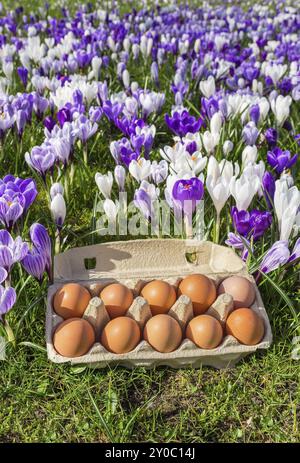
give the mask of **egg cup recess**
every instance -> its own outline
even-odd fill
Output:
[[[234,366],[241,358],[259,349],[269,348],[272,338],[270,325],[258,290],[252,277],[248,275],[241,261],[241,267],[237,269],[236,255],[229,252],[229,263],[228,268],[220,267],[219,249],[223,252],[223,247],[206,242],[197,245],[203,258],[202,262],[198,261],[196,265],[186,267],[181,263],[172,268],[172,263],[177,252],[183,253],[183,245],[181,240],[147,240],[147,245],[152,254],[140,264],[146,267],[136,270],[137,262],[123,269],[117,263],[115,272],[109,268],[102,272],[91,275],[76,274],[61,275],[49,289],[48,294],[46,331],[47,339],[47,349],[49,359],[57,363],[85,364],[95,367],[104,367],[110,364],[118,364],[130,368],[137,366],[142,366],[150,368],[161,365],[169,366],[174,368],[195,367],[202,365],[208,365],[218,368],[225,368]],[[116,354],[105,349],[99,341],[103,329],[109,322],[110,318],[99,295],[105,287],[113,283],[120,283],[130,288],[133,292],[133,299],[131,304],[124,315],[133,319],[139,326],[142,333],[146,323],[152,316],[149,305],[145,299],[140,295],[145,284],[155,280],[162,280],[177,288],[185,276],[196,273],[206,276],[215,281],[217,299],[208,308],[204,313],[217,319],[226,330],[226,320],[233,309],[233,297],[227,293],[217,294],[219,285],[227,278],[231,276],[242,276],[253,283],[256,298],[250,308],[262,317],[265,331],[263,339],[257,345],[244,345],[240,343],[231,335],[224,336],[220,345],[213,349],[203,349],[198,347],[190,340],[185,338],[185,331],[189,322],[193,317],[192,303],[188,296],[180,295],[166,313],[175,319],[179,324],[183,333],[183,338],[178,348],[170,352],[162,353],[153,349],[148,342],[142,339],[132,351]],[[69,358],[58,354],[54,349],[52,335],[56,327],[63,319],[54,312],[52,305],[52,300],[56,291],[67,282],[77,283],[87,288],[90,293],[91,298],[82,318],[86,320],[93,325],[96,333],[96,342],[87,353],[80,357]],[[142,261],[140,253],[144,243],[136,242],[108,243],[113,247],[132,255],[137,254],[138,261]],[[154,262],[159,268],[150,267],[152,255],[157,255],[158,251],[163,254],[169,248],[167,265],[170,261],[170,267],[160,269],[161,263]],[[86,252],[87,248],[78,249],[76,259]],[[91,246],[94,252],[95,247],[102,251],[102,245]],[[60,256],[65,258],[68,251]],[[97,260],[101,263],[101,253]],[[231,250],[226,247],[226,254]],[[212,256],[212,263],[207,264]],[[235,268],[230,268],[233,261]],[[215,261],[219,264],[214,266]]]

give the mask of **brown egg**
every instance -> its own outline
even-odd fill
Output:
[[[145,326],[143,334],[145,340],[156,350],[162,353],[166,353],[171,352],[178,348],[181,342],[182,338],[182,332],[181,328],[179,324],[175,319],[168,315],[164,314],[158,314],[149,319]]]
[[[104,304],[111,319],[118,317],[124,316],[131,305],[133,301],[133,294],[131,290],[124,285],[119,283],[114,283],[107,286],[101,291],[100,296]]]
[[[152,315],[162,314],[167,313],[176,301],[176,292],[174,287],[168,283],[164,281],[158,280],[153,280],[144,286],[141,292],[141,296],[149,303]]]
[[[129,317],[118,317],[110,321],[104,328],[101,337],[101,344],[109,351],[118,354],[126,353],[132,351],[136,347],[140,340],[141,334],[139,326],[137,322]]]
[[[76,317],[82,317],[83,314],[91,298],[89,291],[84,287],[76,283],[68,283],[61,287],[56,293],[54,297],[53,304],[54,309],[56,313],[65,319]]]
[[[229,316],[226,322],[226,333],[231,335],[235,337],[240,343],[247,345],[255,345],[259,343],[262,339],[264,335],[264,323],[262,318],[255,312],[251,309],[247,308],[240,308],[233,311]]]
[[[89,322],[81,318],[69,318],[58,325],[54,333],[53,340],[54,347],[59,354],[66,357],[78,357],[87,353],[95,342],[95,334],[93,328]]]
[[[209,315],[199,315],[191,320],[188,325],[186,331],[186,337],[195,343],[199,347],[205,349],[213,349],[217,347],[221,342],[223,337],[223,330],[220,322],[213,317]]]
[[[214,282],[206,276],[199,274],[194,274],[186,277],[180,282],[178,290],[178,295],[185,295],[189,297],[193,303],[193,307],[194,315],[198,315],[202,314],[208,310],[208,309],[216,299],[216,290]]]
[[[255,289],[253,284],[249,280],[244,277],[238,276],[231,276],[222,281],[222,282],[219,286],[218,290],[218,294],[226,293],[232,295],[234,302],[234,308],[250,307],[255,299]]]

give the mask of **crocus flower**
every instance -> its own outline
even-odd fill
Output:
[[[296,186],[289,187],[285,179],[281,178],[275,182],[274,207],[277,218],[279,228],[280,232],[280,240],[288,240],[293,229],[296,219],[297,214],[300,204],[300,192]]]
[[[265,137],[270,149],[274,148],[276,146],[278,138],[278,133],[276,129],[274,128],[268,128],[265,132]]]
[[[24,197],[25,203],[23,212],[24,211],[25,213],[34,201],[38,193],[37,190],[36,184],[34,180],[30,178],[23,179],[9,174],[2,179],[0,179],[0,197],[5,193],[9,194],[13,194],[13,192],[22,194]]]
[[[18,67],[17,70],[17,72],[22,83],[25,88],[27,86],[28,76],[28,70],[24,67]]]
[[[269,209],[273,208],[274,197],[275,189],[275,180],[271,173],[267,171],[266,171],[263,176],[262,180],[263,192]]]
[[[189,206],[189,202],[191,205],[191,211],[195,211],[194,210],[198,202],[203,198],[204,194],[204,190],[203,183],[196,177],[188,179],[182,179],[175,182],[172,193],[175,200],[176,200],[180,203],[183,210],[186,210],[185,203],[186,202],[187,209]]]
[[[236,231],[241,235],[248,238],[253,237],[254,241],[260,238],[270,226],[272,222],[272,215],[267,211],[261,211],[254,209],[249,212],[242,210],[238,211],[236,207],[232,207],[231,214]]]
[[[274,243],[273,245],[265,255],[260,265],[260,270],[264,273],[268,273],[276,269],[280,266],[285,264],[289,260],[290,254],[288,247],[288,240],[281,240]]]
[[[118,164],[120,163],[124,164],[128,167],[132,160],[137,160],[139,156],[139,155],[133,148],[130,142],[127,138],[126,139],[125,137],[120,140],[111,142],[110,147],[110,149],[111,153],[115,160]]]
[[[126,172],[124,167],[120,165],[117,165],[114,170],[114,176],[119,189],[119,191],[124,191],[124,187],[125,183]]]
[[[113,176],[111,172],[109,172],[106,174],[95,173],[95,181],[100,191],[105,198],[110,198],[113,182]]]
[[[17,296],[16,295],[14,288],[10,287],[4,288],[1,284],[0,287],[0,318],[1,318],[12,308],[16,301]]]
[[[246,144],[251,146],[255,145],[258,135],[259,132],[254,122],[251,121],[243,128],[242,133],[243,138]]]
[[[56,159],[53,147],[49,146],[36,146],[32,148],[31,153],[25,153],[25,159],[27,163],[31,168],[35,170],[41,175],[44,180],[46,175],[49,170],[53,168]]]
[[[83,115],[81,115],[73,124],[73,134],[79,138],[83,143],[86,143],[89,138],[93,136],[96,132],[99,126],[95,123],[93,123]]]
[[[169,128],[177,135],[181,137],[185,136],[188,132],[193,133],[198,132],[201,126],[202,126],[203,122],[201,118],[196,119],[193,115],[192,117],[186,109],[181,112],[175,111],[170,117],[167,113],[165,116],[165,120]]]
[[[33,245],[36,250],[45,257],[46,265],[46,271],[51,279],[52,257],[52,246],[50,238],[47,229],[43,225],[38,223],[33,223],[30,228],[30,237]]]
[[[147,179],[151,174],[151,161],[143,158],[140,158],[138,161],[134,160],[131,161],[129,165],[129,171],[133,178],[134,177],[138,182],[142,182],[142,181]]]
[[[252,122],[256,125],[258,124],[260,117],[260,108],[258,104],[254,104],[249,110],[249,115]]]
[[[158,185],[163,182],[166,178],[168,174],[168,164],[166,160],[162,160],[158,163],[157,161],[153,161],[151,165],[151,173],[153,180],[156,185]]]
[[[9,273],[14,263],[21,261],[26,255],[28,251],[28,245],[24,242],[23,242],[21,237],[19,236],[14,240],[10,234],[7,230],[0,230],[0,266],[3,268]]]
[[[288,95],[289,96],[278,95],[277,97],[271,100],[271,108],[275,116],[278,125],[282,125],[288,117],[290,112],[290,106],[292,102],[292,98]]]
[[[30,249],[27,254],[23,260],[22,259],[22,264],[27,273],[28,273],[34,277],[39,281],[41,281],[46,270],[47,260],[45,254],[41,253],[40,250],[34,247],[31,251]]]
[[[52,200],[51,199],[50,209],[52,216],[57,228],[61,229],[65,220],[66,214],[66,204],[64,198],[62,194],[59,193],[54,196]]]
[[[51,133],[53,129],[56,124],[55,120],[50,116],[49,116],[45,117],[45,118],[43,122],[44,128],[45,126],[50,133]]]
[[[281,174],[284,170],[289,168],[293,166],[296,162],[299,154],[295,154],[295,155],[291,157],[291,153],[287,150],[283,151],[279,147],[275,147],[272,151],[268,151],[267,156],[267,160],[270,166],[274,168],[278,174]]]
[[[228,161],[224,160],[219,164],[214,156],[210,156],[208,164],[207,172],[206,185],[207,189],[216,209],[218,216],[226,203],[230,195],[230,182],[233,176],[233,168],[232,164]]]
[[[254,196],[257,192],[260,186],[260,179],[255,174],[251,177],[245,176],[247,175],[242,174],[240,178],[236,178],[236,175],[231,179],[230,186],[230,191],[236,202],[237,210],[247,210]]]

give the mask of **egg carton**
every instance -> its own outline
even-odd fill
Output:
[[[175,368],[198,367],[205,365],[221,368],[233,367],[240,359],[255,351],[268,348],[272,341],[272,333],[270,323],[258,289],[252,276],[248,274],[245,264],[232,249],[209,242],[186,241],[177,239],[149,239],[106,243],[71,249],[54,257],[54,283],[48,290],[46,320],[46,337],[48,358],[56,363],[86,364],[93,367],[105,367],[109,365],[120,365],[130,368],[138,366],[152,368],[163,365]],[[209,350],[198,348],[190,339],[184,339],[176,351],[168,353],[161,353],[154,350],[144,339],[129,353],[115,354],[108,351],[98,342],[94,344],[88,353],[80,357],[68,358],[60,355],[54,348],[52,340],[55,329],[63,319],[54,312],[52,302],[56,291],[66,283],[75,282],[83,285],[90,291],[92,298],[83,316],[94,326],[98,341],[103,328],[109,319],[105,306],[99,297],[101,290],[110,283],[120,282],[132,289],[135,297],[126,315],[135,319],[142,330],[151,313],[148,303],[139,295],[142,288],[147,282],[156,279],[161,279],[177,286],[182,278],[193,273],[203,274],[214,280],[216,286],[224,279],[233,275],[244,276],[254,284],[256,296],[251,308],[261,316],[264,322],[265,330],[264,337],[260,343],[254,346],[242,345],[233,337],[228,334],[217,348]],[[184,331],[187,324],[193,316],[191,300],[186,296],[180,296],[168,313],[177,320]],[[206,313],[216,317],[223,325],[233,306],[232,299],[227,293],[219,296]]]

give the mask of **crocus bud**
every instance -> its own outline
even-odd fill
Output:
[[[130,86],[130,77],[129,73],[127,69],[125,69],[122,73],[122,80],[125,88],[128,89]]]
[[[113,176],[111,172],[108,172],[107,175],[103,175],[99,173],[95,173],[95,180],[98,187],[100,191],[103,195],[106,198],[110,198],[113,181]]]
[[[117,184],[120,191],[123,191],[124,189],[125,182],[126,172],[124,167],[120,165],[117,165],[115,168],[114,172],[114,176]]]
[[[57,228],[61,228],[64,222],[66,214],[66,204],[62,194],[56,194],[52,200],[50,206],[51,213],[54,221],[57,227]]]
[[[224,156],[226,156],[232,151],[234,146],[232,142],[230,140],[226,140],[223,145],[223,150]]]
[[[57,182],[53,184],[50,189],[50,196],[52,200],[57,194],[59,194],[64,195],[64,189],[61,183]]]

